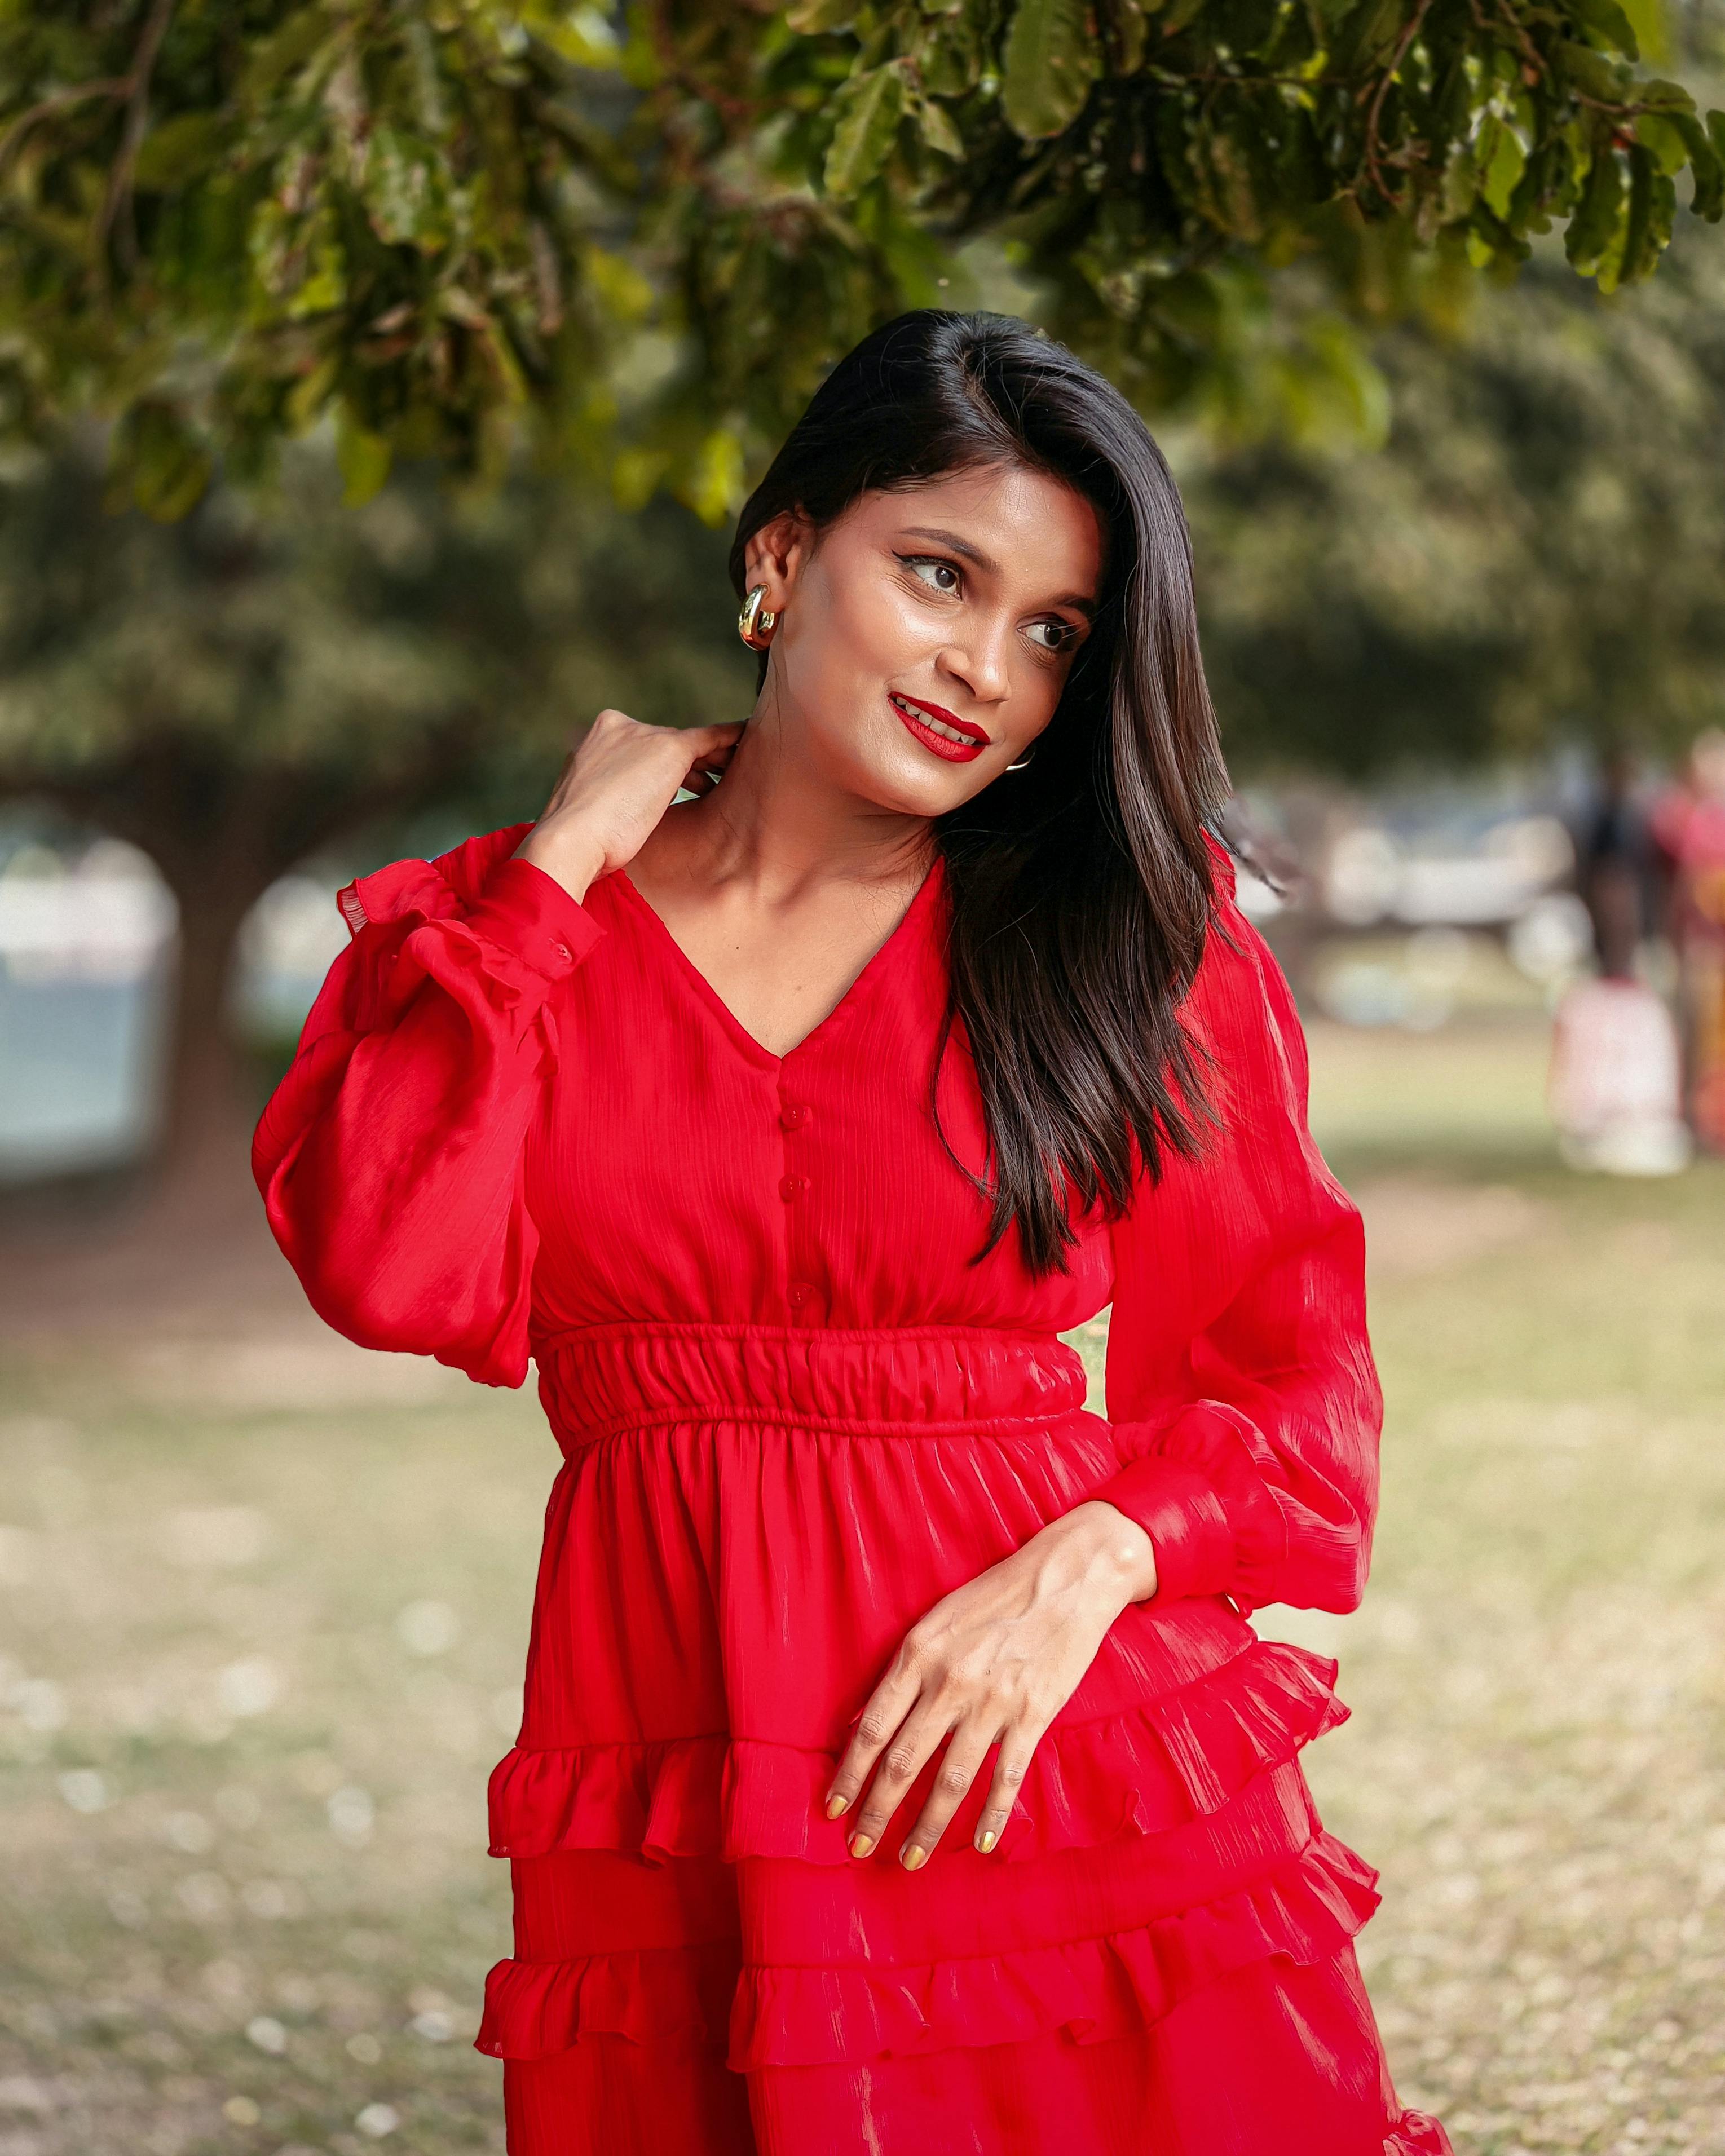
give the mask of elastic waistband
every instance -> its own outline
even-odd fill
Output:
[[[677,1422],[723,1419],[839,1431],[916,1436],[1029,1430],[1083,1409],[1086,1377],[1077,1352],[1049,1332],[960,1327],[841,1330],[690,1323],[625,1323],[584,1327],[543,1337],[534,1343],[547,1405],[560,1434],[587,1440],[615,1430]]]

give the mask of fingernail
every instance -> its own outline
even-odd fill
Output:
[[[998,1840],[998,1834],[993,1830],[987,1830],[980,1837],[978,1844],[978,1852],[985,1855],[992,1851]]]
[[[901,1853],[901,1861],[905,1869],[914,1873],[927,1861],[927,1851],[916,1845],[908,1845]]]
[[[851,1854],[857,1858],[866,1858],[875,1846],[875,1838],[860,1831],[850,1840],[849,1847]]]
[[[836,1820],[847,1808],[849,1799],[843,1795],[836,1794],[829,1796],[826,1802],[825,1815],[829,1820]]]

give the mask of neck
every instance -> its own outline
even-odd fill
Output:
[[[676,808],[660,828],[675,839],[677,867],[692,881],[744,886],[771,901],[783,901],[825,883],[891,884],[921,880],[936,853],[933,825],[929,817],[891,809],[845,789],[787,747],[785,729],[763,694],[719,787],[701,800]]]

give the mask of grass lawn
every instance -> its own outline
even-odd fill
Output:
[[[542,1509],[557,1458],[534,1402],[347,1348],[278,1299],[254,1311],[193,1312],[177,1331],[68,1328],[0,1344],[0,1776],[8,1861],[0,1877],[0,2156],[165,2156],[501,2149],[497,2069],[469,2048],[484,1969],[508,1948],[507,1878],[483,1853],[485,1774],[513,1735]],[[1444,2112],[1465,2152],[1725,2150],[1725,1170],[1651,1184],[1582,1181],[1555,1165],[1541,1114],[1538,1030],[1508,1023],[1423,1036],[1317,1033],[1315,1120],[1372,1226],[1375,1335],[1390,1399],[1385,1502],[1371,1593],[1353,1619],[1266,1612],[1261,1626],[1339,1654],[1353,1720],[1307,1756],[1329,1824],[1384,1870],[1386,1904],[1362,1943],[1406,2098]]]

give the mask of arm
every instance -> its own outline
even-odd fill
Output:
[[[295,1062],[266,1108],[254,1144],[254,1167],[275,1234],[320,1316],[362,1345],[430,1353],[490,1383],[518,1385],[526,1373],[528,1296],[537,1239],[522,1185],[525,1143],[554,1062],[556,1040],[547,999],[598,942],[602,932],[568,891],[528,862],[506,858],[520,829],[473,843],[437,865],[401,864],[350,887],[341,899],[355,940],[336,963],[306,1024]]]
[[[1198,1162],[1174,1163],[1115,1228],[1116,1288],[1106,1378],[1108,1404],[1124,1466],[1095,1492],[1146,1528],[1155,1550],[1160,1598],[1228,1594],[1246,1610],[1277,1601],[1343,1612],[1357,1606],[1365,1579],[1377,1496],[1381,1397],[1365,1327],[1363,1230],[1357,1211],[1323,1163],[1307,1127],[1307,1063],[1303,1037],[1288,986],[1260,936],[1231,904],[1225,906],[1187,1010],[1213,1060],[1210,1088],[1222,1121]]]
[[[592,882],[630,860],[680,790],[709,791],[735,748],[738,724],[684,729],[647,726],[608,709],[588,728],[537,822],[473,840],[434,864],[403,862],[363,880],[341,896],[355,942],[336,964],[307,1022],[295,1063],[266,1110],[254,1145],[254,1166],[276,1236],[320,1315],[363,1345],[429,1353],[489,1383],[518,1386],[526,1373],[531,1274],[538,1243],[522,1176],[527,1136],[543,1100],[558,1050],[552,992],[591,952],[602,932],[580,904]]]

